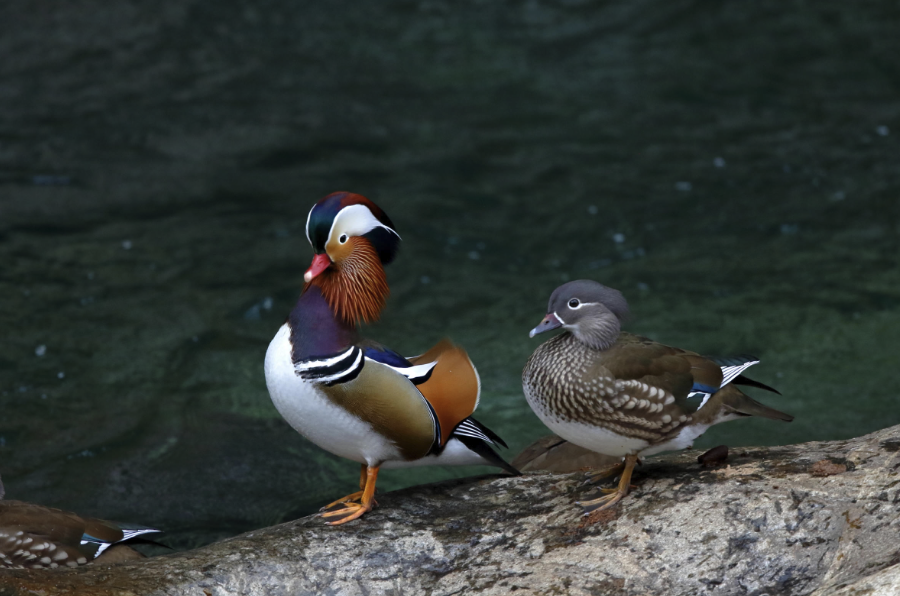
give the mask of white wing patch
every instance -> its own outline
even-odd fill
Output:
[[[722,366],[723,379],[719,389],[723,388],[730,383],[746,369],[760,362],[759,360],[753,360],[737,365]],[[712,394],[700,391],[693,391],[688,394],[687,398],[703,396],[702,400],[697,410],[701,409],[708,401]]]
[[[123,538],[116,542],[108,542],[97,539],[89,540],[83,539],[79,540],[81,545],[85,545],[90,543],[99,545],[94,557],[95,559],[101,555],[105,550],[114,544],[117,544],[131,539],[137,536],[150,533],[157,533],[161,531],[150,528],[143,528],[141,529],[122,529],[123,534]]]

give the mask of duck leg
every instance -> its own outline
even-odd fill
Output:
[[[600,470],[593,470],[585,473],[585,477],[587,478],[582,485],[592,484],[601,480],[619,475],[625,470],[625,462],[623,461],[610,467]]]
[[[319,511],[326,511],[342,504],[358,501],[362,498],[366,484],[367,478],[367,468],[366,464],[362,464],[359,482],[360,490],[339,499],[321,507]]]
[[[585,515],[593,512],[607,509],[612,507],[627,495],[630,487],[630,482],[633,471],[638,459],[637,455],[630,454],[625,457],[624,466],[618,487],[611,493],[593,500],[578,502],[585,509]]]
[[[359,503],[351,501],[339,502],[343,507],[318,514],[326,518],[338,518],[333,521],[329,521],[327,525],[339,525],[361,517],[365,513],[371,510],[376,503],[374,497],[375,488],[379,467],[365,467],[366,479],[365,485]]]

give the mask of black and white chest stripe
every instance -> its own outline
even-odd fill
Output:
[[[299,361],[294,364],[295,373],[303,379],[330,386],[354,380],[361,373],[366,361],[375,362],[389,367],[399,374],[406,377],[415,385],[421,384],[429,379],[437,362],[407,367],[394,367],[365,356],[363,350],[356,346],[352,346],[346,350],[331,356],[310,358]]]
[[[314,357],[302,360],[294,363],[295,373],[303,379],[330,386],[350,381],[356,378],[362,370],[364,363],[363,351],[358,347],[352,346],[346,350],[334,355],[323,357]]]

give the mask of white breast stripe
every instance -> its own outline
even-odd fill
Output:
[[[332,385],[346,380],[350,380],[356,376],[362,368],[364,363],[363,351],[356,347],[357,352],[356,357],[352,363],[348,368],[339,371],[329,376],[314,377],[314,381],[328,385]]]
[[[294,364],[295,369],[299,371],[308,371],[319,368],[326,368],[334,365],[349,357],[357,348],[355,346],[351,346],[348,350],[330,358],[319,360],[309,359]]]
[[[322,383],[328,385],[353,380],[360,372],[364,363],[363,351],[358,347],[352,346],[347,350],[335,356],[319,359],[309,359],[294,364],[295,373],[302,378],[317,383]]]

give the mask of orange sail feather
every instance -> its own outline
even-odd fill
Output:
[[[435,411],[441,431],[441,446],[445,445],[451,433],[459,423],[472,414],[477,406],[480,395],[480,380],[477,372],[465,350],[445,338],[422,355],[409,359],[413,365],[425,364],[437,361],[429,380],[417,387]]]

